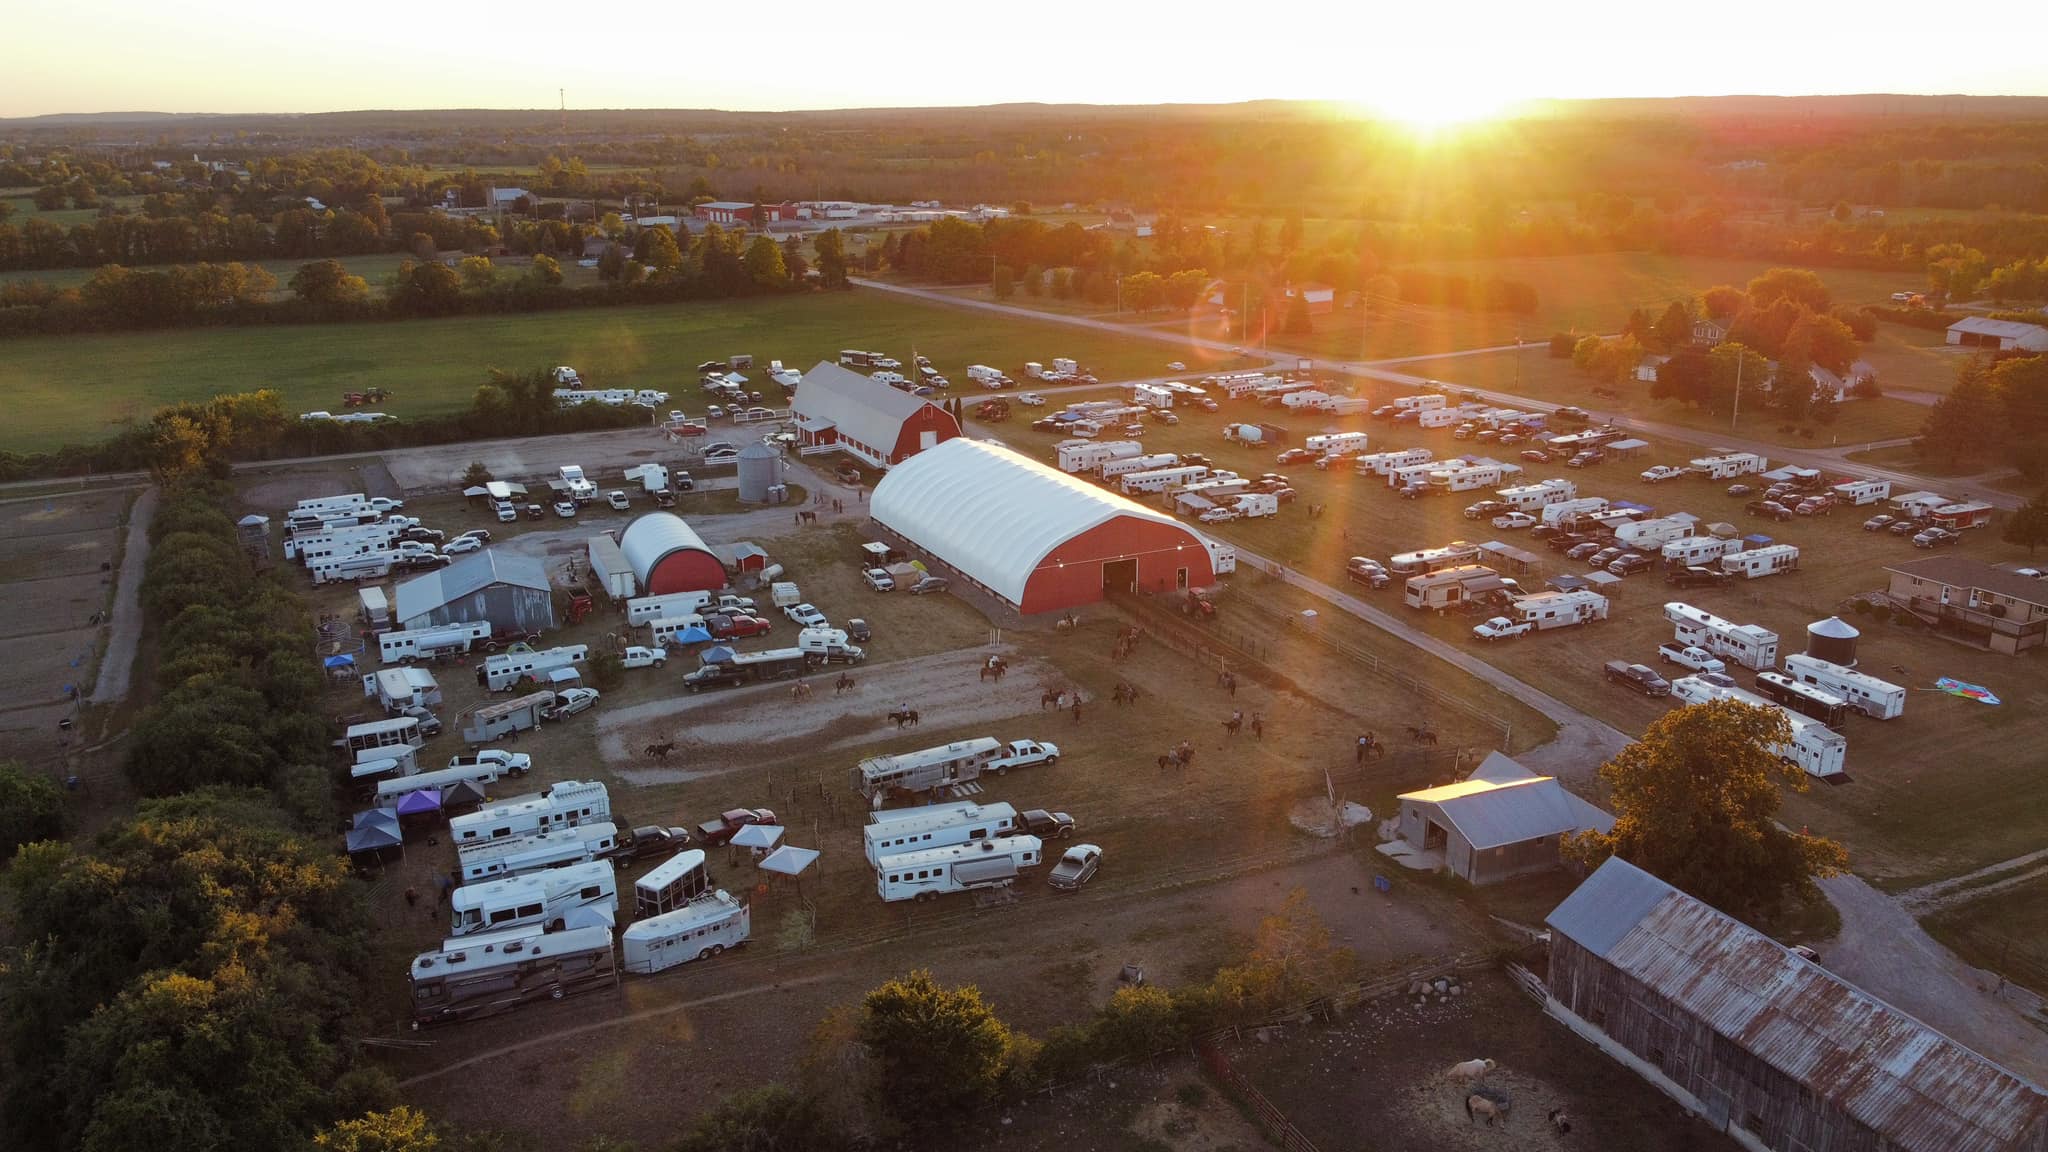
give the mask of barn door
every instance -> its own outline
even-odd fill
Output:
[[[1107,593],[1131,592],[1136,590],[1137,578],[1137,561],[1135,558],[1105,562],[1102,567],[1102,590]]]

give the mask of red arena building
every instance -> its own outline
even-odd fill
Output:
[[[678,592],[721,589],[727,581],[724,565],[687,523],[673,513],[655,512],[636,518],[621,535],[620,548],[626,562],[639,581],[642,596],[655,596]]]
[[[920,452],[891,470],[875,487],[870,504],[872,518],[905,541],[1026,615],[1061,611],[1100,600],[1110,591],[1170,592],[1214,583],[1210,545],[1190,528],[1170,516],[995,444],[957,437]]]

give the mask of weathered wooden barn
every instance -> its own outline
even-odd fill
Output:
[[[2048,1093],[1764,936],[1622,860],[1610,858],[1547,918],[1551,934],[1547,987],[1550,1013],[1747,1148],[1775,1152],[2048,1152]]]

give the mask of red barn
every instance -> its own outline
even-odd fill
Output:
[[[800,442],[805,446],[837,445],[848,453],[876,468],[889,469],[914,455],[962,435],[955,417],[936,403],[825,361],[804,374],[792,406]]]
[[[1002,447],[959,437],[917,455],[886,475],[873,492],[869,507],[875,520],[962,577],[1028,615],[1060,611],[1101,600],[1107,592],[1141,589],[1156,592],[1202,587],[1215,582],[1209,542],[1172,517]]]
[[[654,512],[635,519],[621,536],[620,551],[638,579],[642,596],[657,596],[678,592],[722,589],[728,583],[723,563],[685,521],[670,512]]]

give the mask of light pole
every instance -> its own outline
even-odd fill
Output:
[[[1739,410],[1742,381],[1742,374],[1745,356],[1738,351],[1737,358],[1737,374],[1735,382],[1735,390],[1731,414],[1731,434],[1736,430]]]

